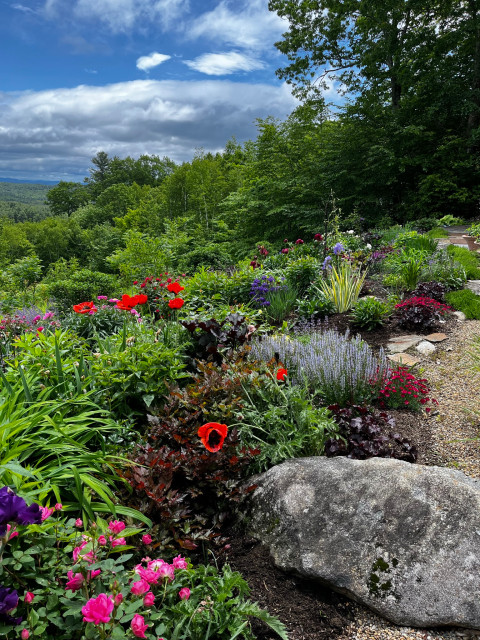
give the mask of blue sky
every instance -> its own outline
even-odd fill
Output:
[[[267,8],[268,0],[61,0],[0,0],[0,42],[2,63],[0,67],[0,176],[22,179],[81,180],[88,174],[91,159],[100,149],[121,157],[145,153],[167,156],[178,162],[191,159],[197,148],[214,151],[221,150],[232,135],[242,141],[256,136],[255,119],[272,115],[283,119],[296,105],[289,87],[276,78],[275,71],[285,60],[273,46],[288,26]]]

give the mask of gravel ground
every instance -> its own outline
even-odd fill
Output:
[[[438,464],[457,469],[474,478],[480,478],[480,373],[472,372],[469,352],[473,337],[480,334],[480,321],[459,322],[449,334],[448,340],[438,345],[435,353],[427,357],[422,357],[421,370],[422,374],[430,383],[434,396],[439,402],[437,414],[420,419],[428,423],[432,436],[432,457]],[[355,619],[340,640],[451,640],[480,638],[480,632],[463,629],[441,629],[426,630],[398,627],[378,617],[363,607],[357,606]],[[410,350],[412,354],[418,355],[414,350]]]

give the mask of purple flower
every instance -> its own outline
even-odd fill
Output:
[[[344,247],[343,247],[342,243],[338,242],[333,248],[333,251],[336,256],[337,256],[344,251]]]
[[[324,270],[328,268],[331,268],[331,262],[332,258],[329,256],[327,256],[324,261],[322,265],[322,269]]]
[[[4,536],[7,530],[7,523],[14,522],[24,525],[29,524],[37,524],[41,523],[41,518],[42,514],[39,505],[34,503],[28,507],[24,499],[16,495],[12,490],[7,487],[3,487],[0,491],[0,536]]]
[[[16,590],[9,587],[0,586],[0,620],[8,624],[12,624],[19,625],[22,621],[22,617],[15,618],[7,614],[17,607],[19,598]]]

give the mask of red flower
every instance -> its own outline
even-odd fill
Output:
[[[173,282],[169,284],[167,288],[168,290],[176,295],[185,289],[177,282]]]
[[[180,309],[184,304],[184,300],[180,298],[174,298],[168,302],[168,305],[170,309]]]
[[[212,422],[205,424],[198,429],[197,435],[200,437],[203,444],[207,450],[213,453],[217,452],[222,448],[228,429],[227,425]]]
[[[314,235],[314,241],[322,241],[323,239],[323,238],[322,234],[318,233]]]
[[[284,368],[279,368],[277,372],[276,377],[278,381],[284,381],[288,374],[288,371]]]
[[[143,294],[138,294],[131,297],[125,293],[122,297],[122,300],[117,302],[117,308],[128,311],[132,309],[139,304],[145,304],[148,299],[147,295]]]
[[[94,302],[83,302],[77,305],[73,305],[73,309],[76,313],[83,314],[87,314],[93,312],[93,313],[97,311],[96,307],[94,306]]]
[[[304,241],[301,239],[296,239],[298,240],[294,243],[298,245],[300,244],[304,244]]]

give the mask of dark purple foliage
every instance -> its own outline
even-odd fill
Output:
[[[7,524],[14,522],[22,525],[33,524],[39,524],[41,521],[41,513],[39,505],[34,503],[28,507],[24,499],[16,495],[12,490],[7,487],[3,487],[0,491],[0,536],[4,536],[7,530]]]
[[[218,364],[222,363],[224,355],[232,355],[235,350],[249,340],[252,333],[252,327],[246,324],[245,317],[239,314],[233,313],[227,316],[221,323],[214,318],[204,321],[195,318],[180,322],[191,334],[194,341],[193,348],[191,355],[195,358],[205,360],[212,360]]]
[[[410,462],[415,462],[417,458],[417,452],[416,447],[396,433],[391,434],[385,433],[387,429],[395,428],[395,420],[386,412],[373,412],[364,406],[352,405],[343,408],[336,404],[328,407],[339,427],[339,434],[343,439],[331,439],[326,442],[325,452],[328,457],[339,456],[345,456],[355,459],[365,459],[373,457],[393,458]]]
[[[445,285],[438,282],[432,281],[430,282],[422,282],[418,284],[415,290],[412,294],[413,296],[430,298],[442,303],[445,301],[445,296],[447,289]]]
[[[412,297],[394,306],[395,308],[395,316],[398,320],[401,326],[410,329],[428,329],[432,327],[444,316],[451,312],[451,308],[431,298],[425,297]]]

